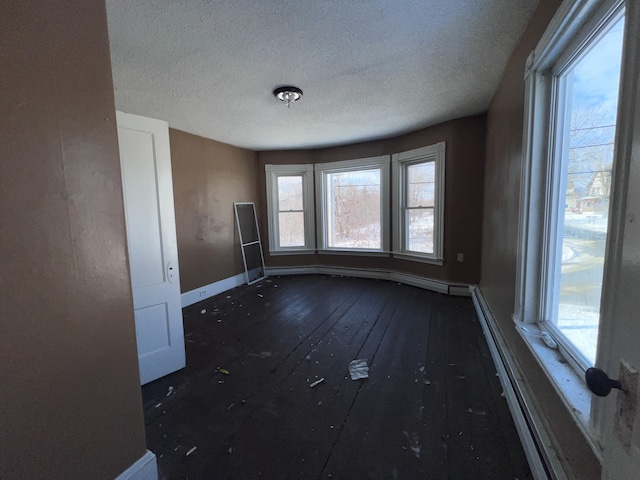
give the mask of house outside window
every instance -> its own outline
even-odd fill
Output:
[[[601,296],[606,257],[607,235],[611,227],[609,223],[609,204],[614,167],[614,157],[624,22],[623,1],[604,1],[598,10],[584,8],[573,16],[569,15],[556,38],[538,46],[528,60],[524,152],[525,162],[522,179],[519,271],[514,320],[537,325],[543,335],[553,340],[547,345],[556,345],[566,360],[581,374],[596,361],[600,323]]]

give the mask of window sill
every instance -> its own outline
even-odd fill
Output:
[[[319,249],[318,254],[335,255],[363,256],[385,257],[389,257],[391,255],[390,252],[381,251],[361,250],[351,249],[347,250],[335,249]]]
[[[602,461],[602,450],[598,443],[596,435],[590,425],[591,403],[591,393],[586,386],[583,380],[564,358],[558,350],[548,347],[540,336],[541,330],[534,324],[525,324],[521,322],[516,322],[516,329],[527,345],[543,369],[562,401],[586,439],[595,455]],[[529,331],[523,331],[522,326]]]
[[[395,258],[425,263],[437,265],[443,265],[444,261],[443,259],[438,259],[436,258],[423,256],[415,254],[407,253],[392,253],[392,256]]]
[[[269,253],[270,256],[274,256],[295,255],[302,255],[315,254],[317,250],[313,249],[301,249],[297,250],[270,250]]]

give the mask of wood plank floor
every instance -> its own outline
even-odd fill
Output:
[[[148,448],[157,455],[161,479],[321,479],[527,479],[532,478],[480,326],[469,298],[452,297],[386,281],[312,275],[269,278],[258,284],[238,288],[184,309],[187,368],[142,387]],[[355,359],[367,359],[370,378],[352,381],[348,374],[348,364]],[[309,385],[323,377],[324,381],[313,387]]]

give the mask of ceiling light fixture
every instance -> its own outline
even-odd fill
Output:
[[[302,90],[296,87],[292,86],[285,86],[277,88],[273,91],[273,95],[279,100],[283,102],[290,108],[291,104],[300,99],[303,94]]]

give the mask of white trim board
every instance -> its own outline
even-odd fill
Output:
[[[470,290],[475,309],[486,338],[495,366],[517,430],[534,479],[539,480],[545,480],[551,478],[555,480],[565,480],[569,479],[558,457],[555,447],[554,435],[545,425],[543,418],[536,407],[520,372],[503,339],[491,310],[479,287],[471,286]]]
[[[135,462],[126,470],[117,476],[115,480],[158,480],[158,475],[156,455],[147,449],[146,453]]]
[[[337,267],[317,265],[313,266],[293,267],[266,267],[266,276],[287,275],[319,274],[366,278],[394,281],[441,293],[459,296],[470,296],[469,286],[462,284],[451,284],[410,274],[384,270]]]
[[[181,298],[182,308],[189,306],[209,298],[246,283],[245,273],[241,273],[236,275],[198,288],[181,294]]]
[[[471,286],[464,284],[449,284],[449,290],[448,294],[454,296],[458,296],[471,297]]]

